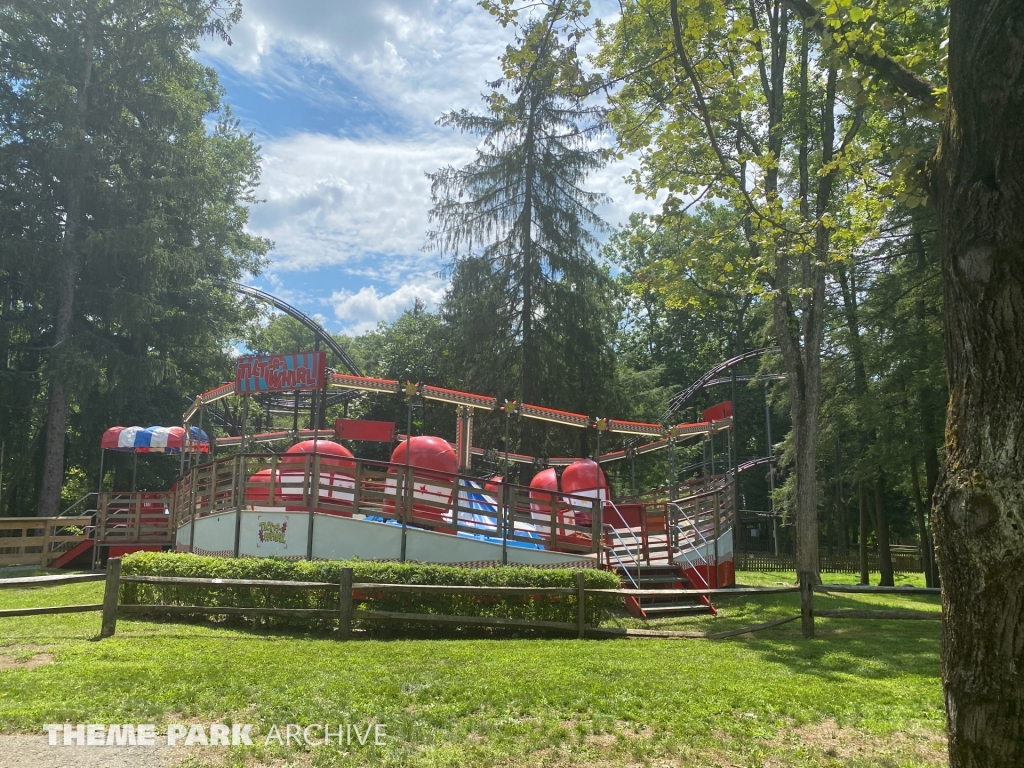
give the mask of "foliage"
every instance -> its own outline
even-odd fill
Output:
[[[114,424],[177,424],[183,398],[222,379],[230,365],[229,340],[237,338],[252,309],[217,281],[258,272],[270,244],[244,231],[259,176],[258,147],[222,103],[216,73],[193,58],[202,36],[225,36],[241,12],[236,0],[192,0],[156,5],[148,0],[48,0],[0,8],[0,192],[7,203],[0,219],[0,279],[4,293],[1,342],[5,353],[0,385],[10,396],[0,414],[0,437],[16,452],[12,482],[6,483],[8,510],[28,513],[35,505],[38,478],[59,493],[64,462],[94,475],[100,432]],[[71,449],[64,457],[65,413]],[[47,419],[57,430],[43,441]],[[40,510],[60,501],[44,498]]]
[[[220,558],[181,554],[138,553],[124,557],[122,574],[202,578],[287,580],[339,583],[341,568],[350,567],[354,569],[354,583],[379,583],[494,586],[576,587],[576,571],[567,569],[539,569],[523,567],[477,568],[361,561],[290,561],[271,558]],[[375,594],[368,589],[359,604],[367,609],[399,612],[513,618],[533,620],[572,622],[576,620],[575,598],[520,598],[505,596],[420,595],[412,593]],[[122,600],[133,603],[182,605],[337,609],[337,590],[235,587],[228,589],[213,589],[199,586],[134,584],[122,584]],[[373,634],[460,634],[459,630],[442,625],[360,620]],[[241,619],[242,623],[260,626],[330,626],[331,621],[258,617]],[[587,622],[595,625],[605,618],[616,597],[592,596],[587,598]],[[618,578],[609,572],[585,568],[586,588],[618,588]]]

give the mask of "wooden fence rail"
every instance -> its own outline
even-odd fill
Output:
[[[107,576],[102,573],[87,573],[85,574],[60,574],[43,576],[0,579],[0,589],[19,588],[42,586],[53,586],[106,580]],[[100,611],[104,607],[100,604],[84,604],[78,605],[0,609],[0,618],[26,616]]]
[[[92,523],[89,516],[67,517],[31,517],[0,518],[0,566],[21,565],[32,565],[45,568],[56,558],[88,538],[85,529]]]
[[[97,604],[0,610],[0,618],[102,610],[100,638],[114,635],[119,614],[208,615],[265,616],[337,620],[340,640],[349,639],[353,619],[482,626],[531,628],[575,632],[577,637],[664,637],[722,639],[774,627],[802,617],[805,635],[809,625],[812,637],[814,617],[899,620],[940,620],[939,612],[907,610],[842,609],[813,611],[814,593],[885,594],[932,596],[941,593],[939,589],[904,587],[878,587],[828,584],[779,587],[751,587],[693,590],[623,589],[586,589],[584,572],[578,572],[576,587],[532,587],[396,584],[353,581],[353,568],[342,568],[340,583],[128,575],[121,576],[121,558],[109,558],[106,572],[4,579],[0,581],[0,589],[104,581],[103,604]],[[801,592],[801,616],[773,620],[759,625],[720,632],[702,633],[591,627],[585,623],[585,597],[590,596],[706,596],[718,598],[788,594]],[[354,607],[366,594],[405,593],[489,596],[576,596],[577,614],[575,622],[383,611]],[[204,586],[211,588],[276,588],[315,589],[338,593],[337,608],[290,608],[140,604],[119,602],[121,583]]]

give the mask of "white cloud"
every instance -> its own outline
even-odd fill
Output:
[[[226,65],[266,88],[280,87],[303,92],[311,99],[324,98],[323,90],[303,82],[300,71],[310,63],[328,67],[386,109],[433,122],[444,110],[472,106],[487,81],[501,76],[497,60],[514,33],[512,28],[504,29],[471,0],[247,0],[241,21],[232,31],[231,47],[217,40],[208,41],[202,52],[217,64]]]
[[[427,228],[430,203],[429,182],[425,175],[448,163],[462,164],[472,156],[472,147],[413,141],[359,141],[315,134],[302,134],[263,144],[264,168],[260,192],[266,202],[255,207],[252,214],[251,230],[275,240],[274,272],[341,265],[353,272],[392,280],[430,258],[421,252]]]
[[[330,307],[349,332],[368,330],[380,320],[393,320],[418,297],[433,307],[443,294],[436,255],[423,253],[430,203],[428,173],[448,164],[461,165],[473,157],[474,138],[434,127],[433,122],[446,109],[481,109],[479,95],[500,73],[497,60],[515,32],[501,27],[471,0],[247,0],[242,21],[232,32],[232,47],[213,41],[204,46],[203,57],[220,68],[232,68],[251,89],[302,97],[315,114],[355,115],[345,135],[311,132],[298,115],[273,113],[274,135],[262,135],[263,177],[258,195],[266,201],[251,211],[251,231],[274,239],[273,265],[265,276],[274,291],[299,305]],[[594,174],[587,186],[613,198],[598,211],[612,227],[625,223],[633,210],[653,210],[657,205],[635,194],[621,181],[631,163],[629,157]],[[598,14],[618,11],[617,2],[602,0],[594,4]],[[294,101],[272,98],[265,103],[268,110]],[[250,115],[258,126],[262,121],[259,112]]]
[[[440,302],[445,290],[445,283],[438,278],[407,283],[390,293],[381,295],[374,285],[367,286],[354,293],[343,291],[333,293],[331,298],[336,318],[344,323],[344,332],[350,334],[358,334],[374,329],[379,321],[390,322],[400,316],[402,312],[412,307],[417,298],[423,302],[428,310],[434,308]]]

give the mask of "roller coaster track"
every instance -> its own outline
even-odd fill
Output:
[[[364,376],[359,367],[347,352],[337,343],[335,339],[314,320],[296,308],[273,295],[258,289],[234,281],[224,280],[220,283],[242,294],[251,297],[271,305],[295,319],[312,332],[337,356],[352,375],[359,376]]]
[[[772,346],[749,351],[724,361],[708,371],[688,388],[676,394],[670,399],[668,408],[660,419],[662,423],[668,424],[676,412],[681,408],[696,394],[711,383],[717,375],[734,366],[747,360],[769,353],[780,352],[779,346]]]
[[[736,471],[741,473],[757,466],[774,463],[777,459],[777,457],[774,456],[770,457],[760,457],[743,462],[739,464]]]

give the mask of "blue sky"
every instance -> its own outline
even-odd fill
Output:
[[[271,267],[251,283],[281,296],[310,314],[318,315],[329,330],[358,333],[395,318],[418,298],[433,307],[445,291],[437,255],[422,252],[429,208],[429,183],[424,174],[449,163],[459,165],[471,159],[475,141],[433,124],[446,109],[481,109],[480,95],[499,74],[498,58],[515,32],[501,27],[472,0],[246,0],[241,23],[232,30],[232,46],[208,40],[199,58],[218,69],[231,108],[262,145],[263,173],[259,196],[264,202],[252,209],[250,230],[275,241]],[[599,211],[612,226],[625,222],[632,211],[653,209],[653,203],[635,195],[622,181],[631,164],[626,160],[595,174],[589,186],[610,196],[611,202]],[[597,0],[594,12],[607,18],[619,8],[615,0]]]

